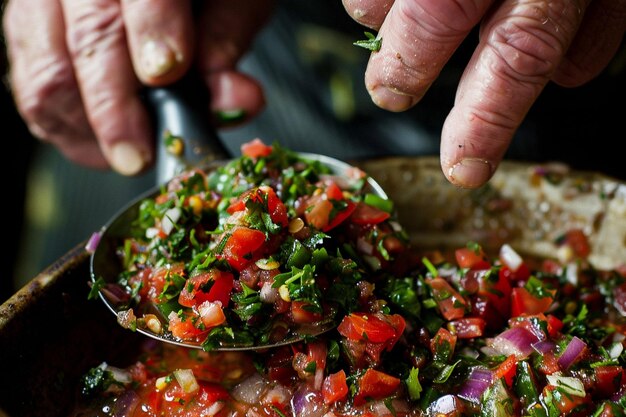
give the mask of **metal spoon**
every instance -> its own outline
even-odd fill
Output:
[[[200,112],[206,109],[206,97],[199,99],[197,93],[201,90],[191,88],[195,84],[186,80],[172,87],[153,89],[148,92],[148,100],[154,111],[158,137],[158,149],[157,176],[159,185],[140,196],[114,215],[101,230],[99,242],[90,259],[91,279],[94,284],[101,278],[106,285],[99,291],[99,296],[106,305],[119,319],[128,313],[129,303],[122,288],[117,285],[117,280],[123,269],[117,252],[123,239],[129,236],[131,224],[137,217],[140,204],[144,199],[158,195],[162,186],[178,172],[191,167],[200,166],[208,170],[226,162],[228,153],[221,143],[215,130]],[[307,337],[315,336],[335,328],[338,323],[333,315],[311,326],[302,326],[291,330],[286,338],[278,342],[259,345],[224,344],[210,350],[257,350],[295,343]],[[302,157],[319,161],[331,169],[334,175],[345,176],[353,167],[346,163],[327,156],[309,153],[302,153]],[[135,330],[145,335],[166,342],[192,348],[202,348],[202,342],[181,341],[171,336],[166,332],[156,332],[147,327],[139,327]],[[176,157],[166,150],[162,139],[166,133],[184,138],[185,150],[183,157]],[[367,182],[367,191],[384,198],[388,198],[381,186],[374,180],[368,177]],[[160,320],[162,329],[167,327],[167,320],[156,308],[150,313],[155,313]]]

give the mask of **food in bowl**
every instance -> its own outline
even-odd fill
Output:
[[[85,375],[85,401],[75,415],[107,415],[326,416],[623,416],[626,390],[623,317],[626,313],[626,275],[623,269],[599,270],[588,263],[589,247],[584,234],[575,228],[562,236],[558,253],[541,259],[521,255],[508,243],[492,254],[473,241],[452,251],[420,250],[405,244],[381,265],[363,260],[364,252],[351,252],[349,256],[361,278],[343,291],[357,291],[356,304],[341,311],[337,329],[295,344],[251,353],[203,351],[149,341],[135,364],[125,369],[104,362]],[[351,225],[348,219],[337,226],[337,232]]]

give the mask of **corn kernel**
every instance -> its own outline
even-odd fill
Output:
[[[283,284],[279,287],[278,291],[281,298],[282,299],[285,301],[290,302],[291,300],[287,286]]]
[[[304,221],[300,218],[298,217],[293,219],[289,222],[288,229],[289,233],[294,234],[298,232],[303,229],[304,225]]]
[[[155,382],[155,385],[156,389],[161,390],[165,389],[168,385],[169,384],[169,380],[168,376],[158,378]]]
[[[201,198],[196,195],[192,195],[194,196],[189,197],[188,203],[192,210],[194,214],[195,215],[200,216],[202,212],[203,208],[203,202]]]
[[[149,330],[156,334],[160,334],[162,331],[162,325],[159,319],[153,314],[146,314],[145,316],[144,314],[145,325]]]
[[[175,156],[180,156],[183,154],[184,148],[184,143],[182,139],[177,137],[173,137],[172,139],[167,142],[169,142],[166,147],[167,151],[171,154]]]
[[[271,258],[267,259],[268,258],[262,258],[264,259],[260,259],[255,262],[256,266],[263,270],[267,270],[267,271],[276,269],[280,266],[279,262]]]

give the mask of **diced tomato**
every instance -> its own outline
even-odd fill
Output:
[[[517,360],[515,355],[509,355],[496,369],[494,373],[494,378],[497,379],[504,378],[507,385],[510,387],[512,386],[514,377],[515,377],[517,366]]]
[[[325,369],[326,365],[327,353],[327,349],[326,342],[321,340],[315,340],[307,343],[307,358],[309,363],[314,362],[316,363],[316,369]]]
[[[595,376],[595,388],[593,392],[594,397],[601,398],[607,398],[616,392],[617,392],[620,387],[624,373],[624,369],[620,366],[614,365],[608,365],[604,366],[599,366],[593,369]]]
[[[351,216],[357,206],[354,202],[350,200],[346,200],[346,208],[336,213],[335,214],[325,227],[322,228],[322,231],[327,231],[331,230],[336,227],[340,224],[344,222],[347,218]]]
[[[443,317],[447,320],[452,320],[461,318],[465,315],[466,307],[466,302],[462,296],[443,278],[439,277],[435,278],[426,279],[426,283],[432,288],[433,297],[436,302]]]
[[[325,188],[322,192],[318,192],[306,199],[305,204],[304,218],[308,224],[322,231],[329,231],[345,221],[352,213],[355,209],[356,205],[353,201],[345,199],[341,190],[334,182],[331,181],[326,184]]]
[[[451,333],[455,334],[457,338],[462,339],[469,339],[479,337],[483,335],[486,325],[485,319],[480,318],[472,317],[468,317],[450,321],[448,324],[448,328]]]
[[[182,313],[182,317],[174,311],[168,317],[169,322],[168,329],[174,337],[184,340],[194,340],[199,336],[207,332],[207,330],[196,327],[196,324],[201,323],[198,316],[190,312],[186,312]]]
[[[562,328],[564,324],[560,319],[551,314],[547,314],[549,315],[546,315],[546,320],[548,324],[548,333],[550,337],[556,337]]]
[[[157,304],[168,301],[161,296],[167,280],[174,274],[183,276],[184,272],[184,265],[180,263],[173,264],[153,269],[147,268],[134,277],[133,281],[137,280],[141,281],[142,285],[139,291],[139,295],[143,298],[146,298]]]
[[[344,199],[343,191],[341,189],[333,180],[327,182],[325,193],[328,199],[340,201]]]
[[[338,401],[345,399],[347,396],[349,391],[344,370],[341,370],[333,374],[328,375],[324,380],[322,387],[322,392],[325,404],[332,404]]]
[[[390,213],[387,212],[370,205],[363,202],[358,202],[355,209],[351,214],[350,219],[354,223],[362,225],[368,225],[377,224],[382,222],[386,220],[390,217]]]
[[[561,370],[557,358],[553,352],[547,352],[542,354],[540,362],[537,369],[545,375],[550,375],[560,371]]]
[[[295,374],[295,371],[292,365],[293,352],[289,346],[282,346],[273,350],[267,361],[267,376],[272,381],[276,381],[284,385],[288,385]]]
[[[238,226],[232,230],[230,236],[226,237],[227,240],[223,248],[222,253],[218,255],[223,257],[234,270],[240,271],[246,266],[254,260],[254,252],[260,249],[263,245],[265,241],[265,234],[259,230]]]
[[[544,313],[549,309],[553,302],[553,297],[537,297],[532,294],[524,287],[517,287],[512,289],[511,294],[511,317],[516,317],[524,314],[529,315]]]
[[[248,157],[253,158],[265,157],[271,154],[273,149],[271,145],[266,145],[260,138],[256,138],[251,141],[241,144],[241,154]]]
[[[491,267],[491,263],[487,259],[483,249],[479,247],[475,248],[464,247],[455,250],[455,255],[458,266],[462,268],[475,269],[488,269]]]
[[[198,381],[199,389],[192,393],[185,393],[174,379],[163,392],[160,393],[161,399],[161,407],[160,412],[154,415],[181,415],[181,403],[185,405],[185,416],[202,416],[206,410],[218,401],[224,401],[230,398],[228,391],[223,387],[217,384],[202,381]]]
[[[508,278],[509,283],[516,283],[520,282],[525,283],[530,276],[530,269],[526,263],[522,262],[522,263],[515,272],[507,267],[503,266],[500,271],[501,276]]]
[[[207,272],[202,273],[189,278],[180,293],[178,301],[181,305],[188,307],[196,306],[206,301],[219,301],[223,307],[227,306],[229,302],[234,283],[234,278],[232,273],[213,268]]]
[[[322,317],[321,312],[310,311],[310,303],[303,301],[291,301],[291,315],[294,322],[300,324],[314,323],[320,321]]]
[[[246,205],[249,200],[259,204],[263,204],[267,203],[267,207],[265,207],[273,223],[285,227],[288,223],[288,219],[287,210],[284,204],[276,194],[273,188],[266,186],[262,186],[250,190],[244,193],[231,203],[227,209],[228,214],[233,214],[237,212],[246,210]]]
[[[547,385],[544,389],[542,394],[545,398],[550,390],[552,392],[553,400],[553,404],[557,407],[561,414],[559,415],[566,415],[576,408],[580,406],[586,402],[586,397],[582,397],[563,392],[555,387],[551,385]]]
[[[370,399],[382,399],[387,397],[394,393],[401,383],[400,379],[394,377],[385,373],[370,368],[358,379],[358,388],[353,400],[355,406],[360,406],[364,404]]]
[[[503,317],[508,317],[510,313],[511,293],[512,288],[507,274],[503,272],[507,268],[501,268],[498,274],[485,272],[477,274],[477,279],[479,283],[479,289],[478,294],[485,296],[489,302]]]
[[[430,349],[435,359],[447,362],[451,359],[455,349],[457,338],[457,336],[452,333],[444,328],[440,328],[434,337],[430,341]]]
[[[406,325],[403,318],[398,315],[387,316],[382,314],[358,313],[352,313],[344,317],[338,328],[339,333],[345,337],[352,340],[373,342],[374,343],[387,343],[390,349],[401,335]]]

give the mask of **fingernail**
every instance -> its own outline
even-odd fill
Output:
[[[133,144],[126,142],[119,142],[112,147],[110,153],[110,162],[113,169],[122,175],[131,176],[139,173],[144,167],[146,163],[144,156]]]
[[[144,43],[141,49],[141,59],[140,63],[142,70],[146,76],[153,77],[157,77],[165,74],[173,68],[177,60],[176,54],[167,43],[159,40],[150,39]]]
[[[467,188],[476,188],[486,183],[492,177],[492,167],[490,162],[486,160],[474,158],[465,158],[450,168],[448,177],[453,184]]]
[[[372,100],[376,105],[387,110],[397,112],[403,111],[408,109],[418,102],[416,97],[400,93],[385,87],[380,86],[369,92]]]

